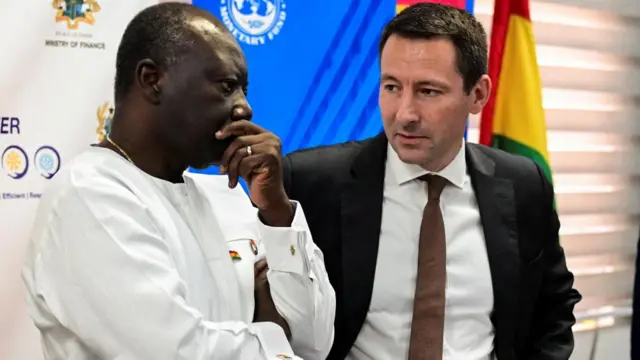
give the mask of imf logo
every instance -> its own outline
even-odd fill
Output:
[[[232,33],[240,42],[252,45],[264,45],[267,40],[273,40],[280,32],[286,19],[286,4],[284,0],[221,0],[220,11],[223,22]]]

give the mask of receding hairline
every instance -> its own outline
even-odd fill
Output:
[[[216,17],[210,16],[203,16],[195,14],[186,19],[187,26],[193,33],[193,35],[199,36],[206,41],[214,41],[219,48],[227,47],[241,49],[235,38],[227,28]]]
[[[183,16],[185,16],[185,20],[190,23],[194,23],[195,20],[199,25],[204,25],[207,23],[212,25],[211,29],[215,28],[216,32],[223,33],[230,33],[226,26],[222,22],[219,18],[209,12],[194,6],[190,6],[183,9]]]
[[[170,3],[174,7],[167,9],[167,13],[171,10],[178,10],[186,25],[184,30],[189,30],[193,31],[192,35],[201,35],[206,38],[209,37],[224,40],[235,40],[232,34],[219,18],[205,10],[190,4],[182,3]],[[162,4],[156,6],[162,6]],[[169,6],[165,3],[164,5]]]
[[[142,60],[149,59],[165,70],[184,60],[188,56],[208,53],[202,49],[207,45],[218,54],[242,52],[241,48],[233,36],[219,18],[205,10],[186,3],[162,3],[145,8],[136,15],[127,26],[121,40],[116,57],[115,98],[121,98],[126,96],[135,80],[135,69]]]

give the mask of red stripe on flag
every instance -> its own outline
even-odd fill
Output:
[[[489,75],[492,81],[492,90],[491,95],[487,104],[483,110],[481,119],[479,143],[488,146],[492,146],[493,122],[497,90],[499,86],[499,80],[506,38],[509,22],[511,15],[518,15],[530,21],[530,0],[496,0],[494,10],[491,38],[491,47],[489,53]]]
[[[493,122],[497,90],[499,85],[499,80],[503,56],[511,9],[512,0],[496,0],[494,10],[489,56],[489,73],[492,83],[492,88],[490,97],[482,112],[480,127],[479,143],[488,146],[492,146]],[[521,0],[515,0],[520,2]]]
[[[419,3],[438,3],[449,6],[465,9],[466,7],[466,0],[396,0],[396,5],[404,5],[408,6],[413,5]]]
[[[530,1],[528,0],[511,0],[511,8],[510,13],[513,15],[518,15],[530,21],[531,20],[530,15]]]

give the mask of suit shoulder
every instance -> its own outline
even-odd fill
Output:
[[[321,146],[303,149],[289,153],[286,157],[290,171],[297,174],[306,173],[312,173],[316,175],[327,174],[333,174],[337,171],[349,169],[352,163],[354,158],[360,151],[370,140],[365,140],[361,141],[351,141],[337,144]]]
[[[498,149],[478,144],[469,143],[468,145],[472,148],[479,151],[496,163],[496,169],[501,176],[511,178],[524,176],[525,177],[535,176],[537,178],[539,175],[538,169],[534,161],[524,156],[514,154]]]
[[[523,214],[522,219],[529,219],[545,217],[546,212],[553,208],[553,186],[547,178],[540,167],[531,159],[524,156],[509,153],[502,150],[475,144],[470,144],[474,151],[480,152],[487,158],[491,159],[495,165],[495,174],[497,177],[511,181],[515,191],[519,214]]]
[[[61,168],[60,172],[51,180],[41,198],[50,200],[53,205],[73,199],[82,203],[87,203],[99,199],[124,200],[133,203],[138,203],[139,199],[137,194],[141,181],[145,181],[146,177],[141,171],[111,150],[95,147],[86,150],[77,155]]]
[[[87,191],[95,190],[93,188],[98,185],[114,184],[118,182],[117,175],[118,163],[112,155],[107,153],[107,150],[91,148],[82,152],[70,160],[51,181],[48,187],[51,192],[73,189]]]

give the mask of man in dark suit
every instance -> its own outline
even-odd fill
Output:
[[[302,202],[314,240],[322,248],[329,276],[338,297],[334,345],[328,359],[380,359],[521,360],[525,359],[568,360],[574,345],[571,326],[576,322],[572,310],[581,297],[573,287],[573,275],[568,271],[558,235],[560,225],[554,206],[554,190],[539,166],[531,160],[463,141],[467,116],[480,113],[491,91],[491,82],[487,75],[487,46],[484,28],[468,13],[454,8],[424,3],[406,8],[385,27],[380,44],[381,80],[379,102],[385,132],[368,140],[298,151],[285,157],[285,187],[290,197]]]

